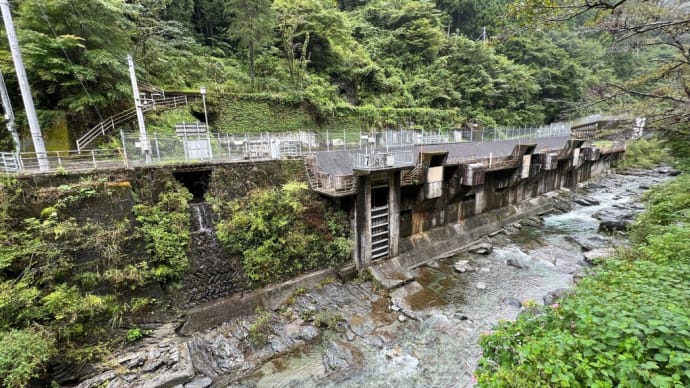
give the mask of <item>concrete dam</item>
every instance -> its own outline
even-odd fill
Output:
[[[306,156],[305,161],[312,189],[339,202],[342,207],[350,212],[353,223],[355,242],[353,260],[356,270],[370,268],[379,281],[387,287],[394,287],[410,280],[406,268],[419,264],[419,253],[411,255],[412,250],[425,250],[421,256],[431,260],[450,253],[528,212],[546,212],[544,201],[538,199],[545,194],[563,188],[569,188],[605,172],[620,159],[625,151],[624,144],[603,148],[586,145],[585,141],[563,136],[532,139],[417,145],[403,149],[377,147],[375,138],[364,150],[319,152]]]

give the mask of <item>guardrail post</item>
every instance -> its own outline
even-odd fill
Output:
[[[121,129],[120,131],[122,142],[122,151],[124,163],[126,168],[129,168],[127,155],[126,148],[126,143],[124,133]]]
[[[91,152],[93,165],[95,170],[98,166],[97,165],[95,154],[95,150],[92,149]]]
[[[58,152],[56,152],[58,162],[58,166],[62,167],[61,159],[59,150]]]
[[[154,137],[154,145],[155,143],[157,157],[159,162],[161,161],[159,146],[159,144],[157,138],[157,133],[155,132],[153,133]]]
[[[209,160],[213,160],[213,155],[212,146],[210,138],[210,135],[208,131],[206,132],[208,145],[209,155]]]

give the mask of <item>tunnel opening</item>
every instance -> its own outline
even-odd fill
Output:
[[[197,171],[182,171],[172,172],[175,179],[186,187],[193,196],[192,202],[205,202],[205,197],[211,177],[212,171],[210,170],[199,170]]]

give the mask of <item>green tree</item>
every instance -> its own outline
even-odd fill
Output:
[[[514,3],[514,13],[523,24],[532,26],[545,24],[570,26],[576,22],[586,21],[588,30],[610,35],[610,52],[632,52],[651,61],[633,68],[633,73],[625,80],[609,83],[599,100],[590,102],[610,110],[619,109],[618,102],[625,97],[628,103],[624,107],[626,112],[647,116],[647,127],[661,129],[672,129],[681,134],[688,134],[689,128],[687,118],[690,112],[690,42],[687,38],[687,31],[690,26],[690,15],[686,1],[672,0],[655,2],[642,0],[594,1],[570,0],[533,0]],[[637,105],[631,105],[629,101],[638,101]]]
[[[255,79],[255,64],[257,52],[273,38],[273,31],[274,19],[271,6],[271,0],[231,0],[226,3],[226,11],[230,16],[229,37],[238,41],[247,49],[248,69],[250,78],[253,86]]]
[[[76,0],[26,0],[18,4],[16,22],[26,67],[38,109],[43,118],[61,117],[63,111],[67,116],[68,123],[77,134],[84,128],[84,124],[96,122],[103,116],[121,109],[131,95],[125,58],[130,49],[134,27],[127,17],[129,6],[122,0],[96,0],[87,2]],[[3,54],[0,59],[5,74],[10,74],[11,64],[9,54]]]
[[[202,34],[204,38],[204,43],[209,46],[214,47],[221,46],[219,47],[230,49],[226,44],[226,39],[228,28],[228,19],[225,11],[226,5],[226,0],[195,0],[194,9],[194,13],[192,19],[195,30]]]
[[[513,37],[497,45],[497,51],[518,63],[528,66],[531,73],[541,88],[536,98],[544,107],[546,121],[550,122],[563,118],[562,116],[573,103],[580,103],[584,93],[586,78],[586,72],[579,63],[578,51],[574,44],[569,44],[570,47],[560,47],[569,40],[578,39],[570,34],[560,35],[556,31],[544,33],[526,34]]]

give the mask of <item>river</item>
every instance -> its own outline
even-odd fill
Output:
[[[581,275],[590,264],[585,258],[584,251],[599,252],[628,244],[625,232],[600,233],[598,219],[610,213],[623,213],[624,218],[641,210],[639,194],[651,185],[666,178],[659,174],[638,173],[630,175],[612,175],[599,178],[577,189],[559,194],[562,203],[572,204],[572,210],[531,219],[507,227],[484,241],[493,248],[488,254],[466,252],[419,267],[414,270],[417,281],[392,294],[392,298],[351,306],[347,303],[331,303],[331,308],[345,319],[339,330],[327,331],[314,343],[297,352],[265,362],[255,373],[229,386],[284,387],[428,387],[473,386],[473,372],[482,353],[478,342],[481,335],[490,332],[499,320],[513,320],[527,306],[535,304],[551,306],[551,296],[573,286],[573,277]],[[337,283],[323,287],[335,295],[353,293],[342,289],[347,286]],[[461,274],[454,267],[459,261],[468,270]],[[313,299],[311,295],[304,295],[305,300]]]

